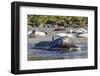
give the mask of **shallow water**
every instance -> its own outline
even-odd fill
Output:
[[[33,43],[28,43],[28,60],[31,60],[29,61],[34,60],[48,60],[61,59],[72,59],[83,58],[87,58],[88,56],[87,57],[88,52],[87,54],[87,47],[88,49],[87,44],[77,44],[80,48],[80,50],[76,50],[75,52],[75,50],[71,51],[63,49],[57,50],[59,49],[52,49],[47,46],[40,46],[36,47]]]
[[[27,44],[28,48],[28,59],[29,61],[40,60],[48,60],[63,59],[72,59],[87,58],[88,56],[88,48],[87,41],[88,43],[88,38],[77,38],[77,33],[73,33],[73,35],[76,37],[72,39],[70,39],[80,47],[80,50],[74,51],[76,50],[71,51],[63,49],[58,49],[60,50],[56,49],[53,49],[48,46],[48,43],[52,41],[52,36],[54,36],[59,33],[66,33],[71,29],[77,30],[81,28],[66,28],[66,30],[62,31],[54,31],[53,32],[54,28],[34,28],[35,30],[40,31],[44,31],[48,33],[47,35],[43,37],[29,38],[28,39],[28,46]]]

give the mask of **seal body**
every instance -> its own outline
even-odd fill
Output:
[[[53,42],[50,42],[49,46],[52,48],[56,48],[54,47],[58,48],[56,47],[61,48],[69,48],[72,44],[71,40],[70,39],[65,37],[62,37],[60,38],[57,39],[52,41]]]
[[[71,40],[72,39],[70,39],[66,37],[60,37],[62,38],[58,38],[50,42],[49,46],[51,47],[49,48],[60,48],[68,50],[74,50],[79,49],[79,47],[75,45],[74,44]]]

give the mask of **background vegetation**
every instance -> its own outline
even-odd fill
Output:
[[[88,17],[72,16],[54,16],[40,15],[28,15],[27,19],[28,17],[28,25],[30,25],[34,27],[48,27],[48,23],[50,25],[54,25],[66,27],[87,27],[88,23]]]

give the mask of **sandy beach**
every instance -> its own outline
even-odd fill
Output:
[[[43,41],[52,41],[52,36],[54,36],[59,33],[67,33],[70,29],[77,30],[81,28],[66,28],[66,30],[62,31],[54,31],[54,28],[46,28],[42,27],[44,28],[34,28],[34,29],[38,31],[44,31],[48,33],[46,36],[41,37],[37,36],[36,38],[29,38],[28,36],[28,43],[37,43]],[[88,39],[86,38],[81,38],[77,37],[76,33],[71,33],[76,37],[74,38],[70,38],[76,43],[87,43]],[[29,28],[31,29],[28,29],[28,31],[31,31],[33,28]]]

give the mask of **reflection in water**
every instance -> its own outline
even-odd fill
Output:
[[[87,44],[77,44],[75,45],[79,45],[80,49],[81,50],[74,51],[76,50],[71,51],[64,49],[52,49],[47,46],[43,46],[43,43],[37,44],[35,45],[32,43],[28,43],[28,60],[46,60],[61,59],[70,59],[83,58],[87,58],[88,57],[87,54]],[[49,42],[44,42],[44,44],[48,45],[45,43],[47,43]]]

